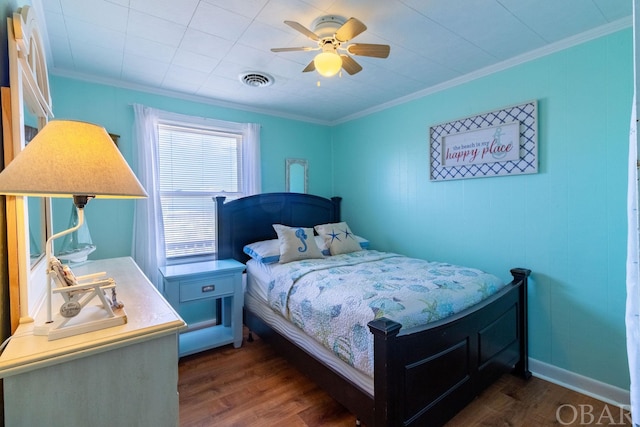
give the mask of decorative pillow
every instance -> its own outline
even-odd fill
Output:
[[[316,242],[318,246],[321,250],[322,254],[326,256],[330,256],[331,254],[329,248],[326,244],[322,236],[316,235]],[[371,243],[366,239],[360,236],[355,235],[355,237],[359,244],[362,249],[368,249]]]
[[[316,258],[324,258],[316,243],[314,236],[314,232],[312,228],[294,227],[290,227],[279,224],[272,224],[278,236],[280,251],[279,263],[286,263],[298,260]]]
[[[243,250],[245,254],[262,263],[266,264],[279,262],[280,256],[280,244],[278,239],[272,239],[263,241],[255,242],[244,246]]]
[[[280,256],[280,244],[278,239],[260,241],[245,245],[243,249],[244,253],[248,255],[259,262],[266,264],[275,263],[279,262]],[[317,235],[316,234],[315,239],[316,244],[321,251],[322,255],[327,256],[331,255],[329,248],[325,243],[324,237]],[[356,235],[355,237],[362,249],[367,249],[370,244],[368,240]]]
[[[315,226],[315,229],[324,240],[326,245],[329,249],[331,255],[335,255],[362,250],[360,244],[345,221],[339,223],[335,223],[319,225]]]

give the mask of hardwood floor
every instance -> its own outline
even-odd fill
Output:
[[[273,349],[254,335],[255,342],[246,343],[247,329],[242,348],[236,350],[230,345],[180,359],[179,367],[180,427],[275,426],[299,427],[330,426],[355,426],[355,417],[275,353]],[[561,426],[566,425],[631,426],[628,414],[619,408],[536,378],[526,381],[506,374],[448,423],[447,427],[496,426]]]

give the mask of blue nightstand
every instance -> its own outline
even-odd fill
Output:
[[[246,265],[230,259],[168,266],[159,269],[163,277],[162,294],[187,323],[187,329],[179,335],[179,353],[180,357],[223,345],[232,343],[236,349],[242,345],[242,315],[243,301],[242,274]],[[216,313],[216,306],[220,308],[221,313]],[[198,318],[197,323],[193,319]]]

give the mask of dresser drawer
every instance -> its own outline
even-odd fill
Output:
[[[234,290],[234,284],[235,276],[224,276],[220,277],[192,280],[180,280],[180,302],[185,302],[200,299],[218,297],[225,295],[233,294]]]

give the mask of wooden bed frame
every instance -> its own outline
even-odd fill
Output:
[[[383,318],[370,322],[368,326],[374,337],[374,393],[373,397],[276,332],[254,313],[245,308],[245,325],[264,340],[272,343],[294,365],[329,393],[369,427],[390,426],[438,426],[444,424],[501,375],[508,371],[529,379],[527,332],[527,283],[530,270],[515,267],[511,272],[514,280],[495,295],[475,306],[448,318],[424,326],[402,330],[399,323]],[[279,223],[292,226],[311,227],[315,225],[340,221],[340,197],[328,199],[317,196],[294,193],[268,193],[243,198],[226,203],[224,197],[216,198],[217,217],[218,255],[219,259],[230,258],[245,262],[249,259],[243,252],[244,245],[252,242],[278,238],[271,224]]]

